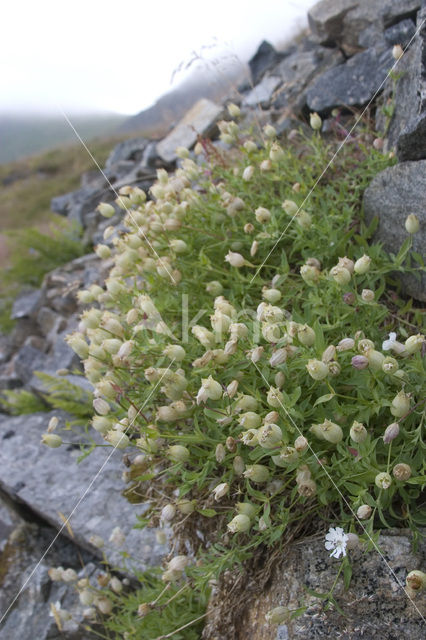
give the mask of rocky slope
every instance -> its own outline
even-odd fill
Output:
[[[323,132],[338,127],[344,130],[345,112],[367,107],[384,134],[384,148],[397,150],[398,163],[375,178],[365,193],[365,213],[368,221],[378,215],[377,237],[393,252],[398,242],[398,230],[409,213],[415,213],[420,221],[420,232],[414,236],[414,250],[423,255],[426,245],[426,25],[426,2],[411,0],[402,3],[391,0],[322,0],[309,13],[311,33],[281,54],[264,42],[250,63],[253,87],[242,88],[238,95],[245,122],[272,123],[282,137],[305,122],[308,112],[317,111],[324,119]],[[55,530],[61,530],[57,563],[67,563],[70,545],[62,536],[71,535],[62,525],[61,513],[69,515],[88,486],[92,488],[70,522],[74,533],[72,544],[91,553],[86,571],[96,571],[97,548],[90,541],[92,533],[101,531],[107,540],[109,529],[123,522],[132,548],[139,548],[138,567],[157,562],[161,552],[150,530],[131,530],[141,506],[130,505],[120,494],[120,475],[124,468],[117,453],[107,462],[102,448],[76,466],[76,442],[81,436],[66,432],[69,445],[60,453],[42,449],[39,441],[51,415],[42,413],[16,417],[0,416],[1,455],[0,488],[10,499],[1,507],[0,528],[2,550],[0,579],[7,597],[1,603],[6,613],[0,624],[0,640],[11,638],[11,629],[37,629],[37,638],[88,638],[87,632],[79,630],[77,623],[63,635],[56,635],[53,618],[48,618],[48,601],[67,598],[64,590],[53,588],[46,580],[46,560],[37,564],[47,531],[53,540]],[[354,576],[350,620],[342,620],[333,613],[319,616],[314,607],[299,625],[281,625],[276,631],[266,630],[262,622],[265,609],[289,601],[307,580],[315,589],[322,585],[324,567],[312,560],[318,542],[308,542],[307,556],[297,544],[291,548],[282,571],[286,572],[285,584],[279,571],[275,574],[263,597],[253,605],[238,629],[228,627],[211,615],[204,634],[205,639],[259,638],[325,638],[332,634],[350,640],[368,637],[396,638],[407,631],[413,640],[422,638],[421,618],[399,598],[396,606],[393,581],[381,579],[383,569],[379,555],[359,559],[360,571]],[[35,370],[53,374],[59,369],[71,371],[80,365],[63,337],[77,326],[79,311],[74,291],[103,282],[105,263],[88,254],[47,275],[41,289],[25,293],[16,300],[12,313],[17,323],[12,334],[0,338],[0,389],[20,388],[43,394],[43,385],[34,374]],[[180,145],[191,148],[203,134],[215,138],[217,121],[223,116],[223,106],[204,98],[193,105],[172,131],[159,142],[139,137],[119,144],[109,157],[102,172],[85,175],[81,189],[52,199],[52,210],[84,225],[86,238],[96,245],[102,238],[104,229],[111,224],[121,230],[119,209],[113,219],[104,220],[95,209],[100,200],[113,203],[119,188],[127,184],[138,185],[148,191],[159,167],[174,168],[177,160],[175,149]],[[407,537],[402,530],[398,535],[384,537],[383,546],[390,564],[401,577],[421,562],[421,549],[416,557],[410,551]],[[392,82],[386,77],[395,61],[391,51],[397,43],[408,48],[397,68],[405,73],[396,86],[393,116],[386,121],[380,106],[390,103]],[[15,511],[20,509],[38,525],[30,529],[34,545],[16,545],[17,534],[24,526]],[[404,290],[419,301],[426,300],[425,273],[420,279],[404,278]],[[83,378],[67,373],[64,377],[90,391]],[[376,576],[377,586],[369,594],[364,576]],[[113,548],[106,548],[110,563],[118,561]],[[104,481],[93,487],[89,483],[101,473]],[[22,585],[23,589],[10,610],[8,606]],[[13,546],[14,562],[7,560]],[[21,638],[35,637],[19,632]]]

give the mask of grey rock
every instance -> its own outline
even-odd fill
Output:
[[[34,370],[45,368],[46,358],[46,354],[39,350],[27,344],[21,347],[12,358],[14,373],[17,377],[25,383],[29,381]]]
[[[426,5],[424,5],[418,15],[417,26],[421,28],[415,39],[414,45],[408,55],[402,58],[402,70],[407,71],[401,80],[401,85],[397,87],[397,93],[395,99],[395,117],[392,125],[392,135],[397,136],[396,148],[399,161],[416,160],[426,158],[426,26],[424,22],[426,18]]]
[[[56,335],[57,333],[65,328],[66,321],[63,317],[48,307],[44,306],[39,309],[37,316],[37,322],[40,329],[41,334],[45,337],[49,335]]]
[[[148,144],[148,140],[145,138],[133,138],[122,142],[115,146],[108,158],[105,165],[105,169],[107,170],[111,169],[121,161],[130,161],[133,163],[139,163],[143,156],[145,149]]]
[[[6,502],[0,495],[0,553],[3,552],[8,540],[9,536],[14,529],[19,525],[23,523],[22,519],[18,515]]]
[[[299,112],[305,105],[307,88],[310,82],[321,73],[342,63],[344,59],[341,53],[337,50],[315,45],[306,50],[297,51],[284,59],[272,70],[273,75],[281,77],[281,85],[277,90],[275,94],[276,96],[272,103],[272,107],[280,110],[288,106],[295,113]]]
[[[391,49],[378,47],[371,48],[366,51],[356,54],[345,63],[326,71],[310,84],[307,91],[307,103],[310,110],[323,113],[329,113],[334,107],[347,106],[356,106],[363,105],[369,102],[380,88],[394,62]]]
[[[126,536],[126,546],[133,554],[127,566],[142,569],[151,564],[158,564],[164,551],[163,547],[157,543],[154,529],[136,530],[132,528],[137,522],[136,514],[143,512],[143,505],[131,505],[121,494],[123,487],[121,476],[123,469],[121,453],[109,447],[98,447],[78,465],[76,461],[80,453],[78,445],[63,445],[58,449],[53,450],[40,444],[41,435],[45,431],[50,418],[55,415],[61,419],[57,431],[66,442],[88,442],[83,432],[62,431],[67,416],[60,411],[40,413],[9,418],[0,418],[0,437],[2,444],[0,448],[0,487],[13,499],[30,506],[32,510],[58,529],[63,528],[63,522],[59,514],[72,515],[70,522],[76,543],[101,557],[100,551],[92,546],[89,539],[94,533],[105,539],[104,551],[108,562],[117,567],[122,565],[121,553],[108,540],[113,528],[119,524]],[[3,437],[12,431],[13,436]],[[97,434],[92,429],[95,439]],[[67,534],[65,527],[62,533]],[[98,438],[98,442],[105,443]]]
[[[410,19],[405,19],[392,26],[385,30],[384,35],[385,39],[388,44],[392,46],[398,44],[405,48],[409,43],[413,37],[416,29],[414,21]]]
[[[51,210],[55,213],[61,215],[66,216],[71,205],[73,200],[73,192],[58,196],[51,199],[51,204],[50,202]]]
[[[275,568],[266,587],[251,599],[247,588],[245,596],[248,607],[235,625],[230,623],[222,606],[215,615],[214,606],[226,599],[226,594],[219,591],[213,596],[210,614],[203,635],[203,640],[218,638],[222,640],[325,640],[331,637],[346,640],[363,640],[375,638],[398,640],[402,637],[418,640],[424,639],[424,625],[420,612],[424,611],[426,597],[421,595],[412,602],[406,595],[403,589],[406,575],[413,569],[422,567],[424,560],[424,544],[415,554],[411,547],[411,532],[404,530],[387,530],[380,535],[378,543],[380,553],[374,550],[366,552],[362,549],[353,549],[349,553],[353,573],[349,589],[345,592],[342,577],[338,581],[333,595],[345,614],[344,618],[335,608],[324,610],[324,602],[307,593],[306,587],[325,594],[334,582],[339,564],[325,549],[323,539],[311,539],[288,545],[281,559],[274,559]],[[277,605],[295,609],[302,603],[308,607],[304,615],[278,627],[266,623],[265,614]]]
[[[31,318],[24,317],[17,320],[13,329],[9,336],[9,341],[11,346],[15,349],[19,348],[24,343],[26,338],[30,335],[37,335],[39,332],[37,321]]]
[[[263,41],[260,45],[255,54],[249,61],[249,66],[253,84],[257,85],[266,71],[270,69],[281,59],[282,55],[276,51],[272,45],[268,41]]]
[[[223,111],[222,107],[217,105],[208,99],[201,99],[189,110],[177,125],[162,141],[157,144],[157,151],[160,157],[166,162],[174,162],[177,158],[175,151],[177,147],[182,146],[190,149],[197,141],[197,135],[210,135],[214,130],[216,122],[220,118]]]
[[[408,17],[413,17],[420,6],[420,0],[376,0],[372,2],[368,0],[322,0],[309,10],[308,15],[309,26],[322,45],[335,45],[341,47],[347,55],[352,55],[367,47],[372,46],[382,38],[383,30]]]
[[[37,312],[43,301],[43,295],[41,289],[36,289],[34,290],[24,291],[18,295],[13,304],[11,318],[14,319],[33,316]]]
[[[2,589],[0,593],[0,618],[4,618],[0,626],[0,640],[11,640],[17,638],[21,640],[87,640],[97,637],[84,629],[83,608],[79,603],[75,593],[63,583],[51,581],[48,575],[49,566],[60,566],[77,570],[78,576],[92,578],[99,570],[92,561],[92,556],[83,551],[85,569],[79,571],[79,556],[74,545],[60,537],[58,541],[48,550],[55,536],[55,531],[50,528],[28,523],[13,514],[14,526],[2,550],[0,561],[2,569]],[[58,630],[54,619],[50,613],[50,603],[59,605],[71,613],[72,619],[64,622],[62,633]]]
[[[247,107],[268,106],[271,100],[274,91],[282,82],[280,77],[274,76],[266,76],[244,97],[243,106]]]
[[[395,254],[399,251],[401,244],[406,235],[404,224],[407,216],[412,213],[418,217],[420,222],[420,231],[413,235],[413,250],[424,257],[426,253],[426,159],[416,162],[405,162],[386,169],[376,176],[364,193],[364,212],[366,220],[369,224],[376,215],[380,221],[375,235],[375,239],[382,242],[386,250]],[[419,300],[426,301],[426,273],[422,272],[420,279],[415,278],[413,274],[404,274],[400,276],[404,291],[409,295]]]

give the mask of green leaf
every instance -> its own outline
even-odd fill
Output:
[[[211,518],[217,515],[217,512],[213,509],[203,509],[201,510],[197,510],[199,511],[197,512],[206,517]]]
[[[314,407],[318,405],[319,404],[325,403],[330,401],[335,395],[334,393],[330,393],[322,396],[317,399],[314,404]]]
[[[350,585],[352,574],[352,568],[349,560],[347,556],[344,561],[344,566],[343,570],[344,582],[345,590],[348,590]]]

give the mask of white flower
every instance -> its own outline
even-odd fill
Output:
[[[382,344],[382,350],[386,351],[391,350],[394,345],[396,341],[396,334],[395,332],[391,332],[390,334],[389,332],[389,339],[384,341]]]
[[[346,548],[348,540],[348,535],[344,533],[344,530],[340,527],[335,528],[331,527],[326,535],[325,548],[328,550],[332,550],[330,557],[339,558],[341,554],[343,557],[346,556]]]

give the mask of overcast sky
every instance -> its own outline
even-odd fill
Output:
[[[248,60],[264,38],[277,46],[305,26],[307,9],[314,4],[314,0],[162,0],[16,0],[5,4],[2,11],[2,32],[0,40],[0,111],[48,111],[59,113],[59,107],[69,113],[104,110],[132,114],[149,106],[161,95],[170,89],[174,70],[191,59],[194,52],[203,56],[226,56]],[[182,73],[177,73],[174,81],[183,79]]]

